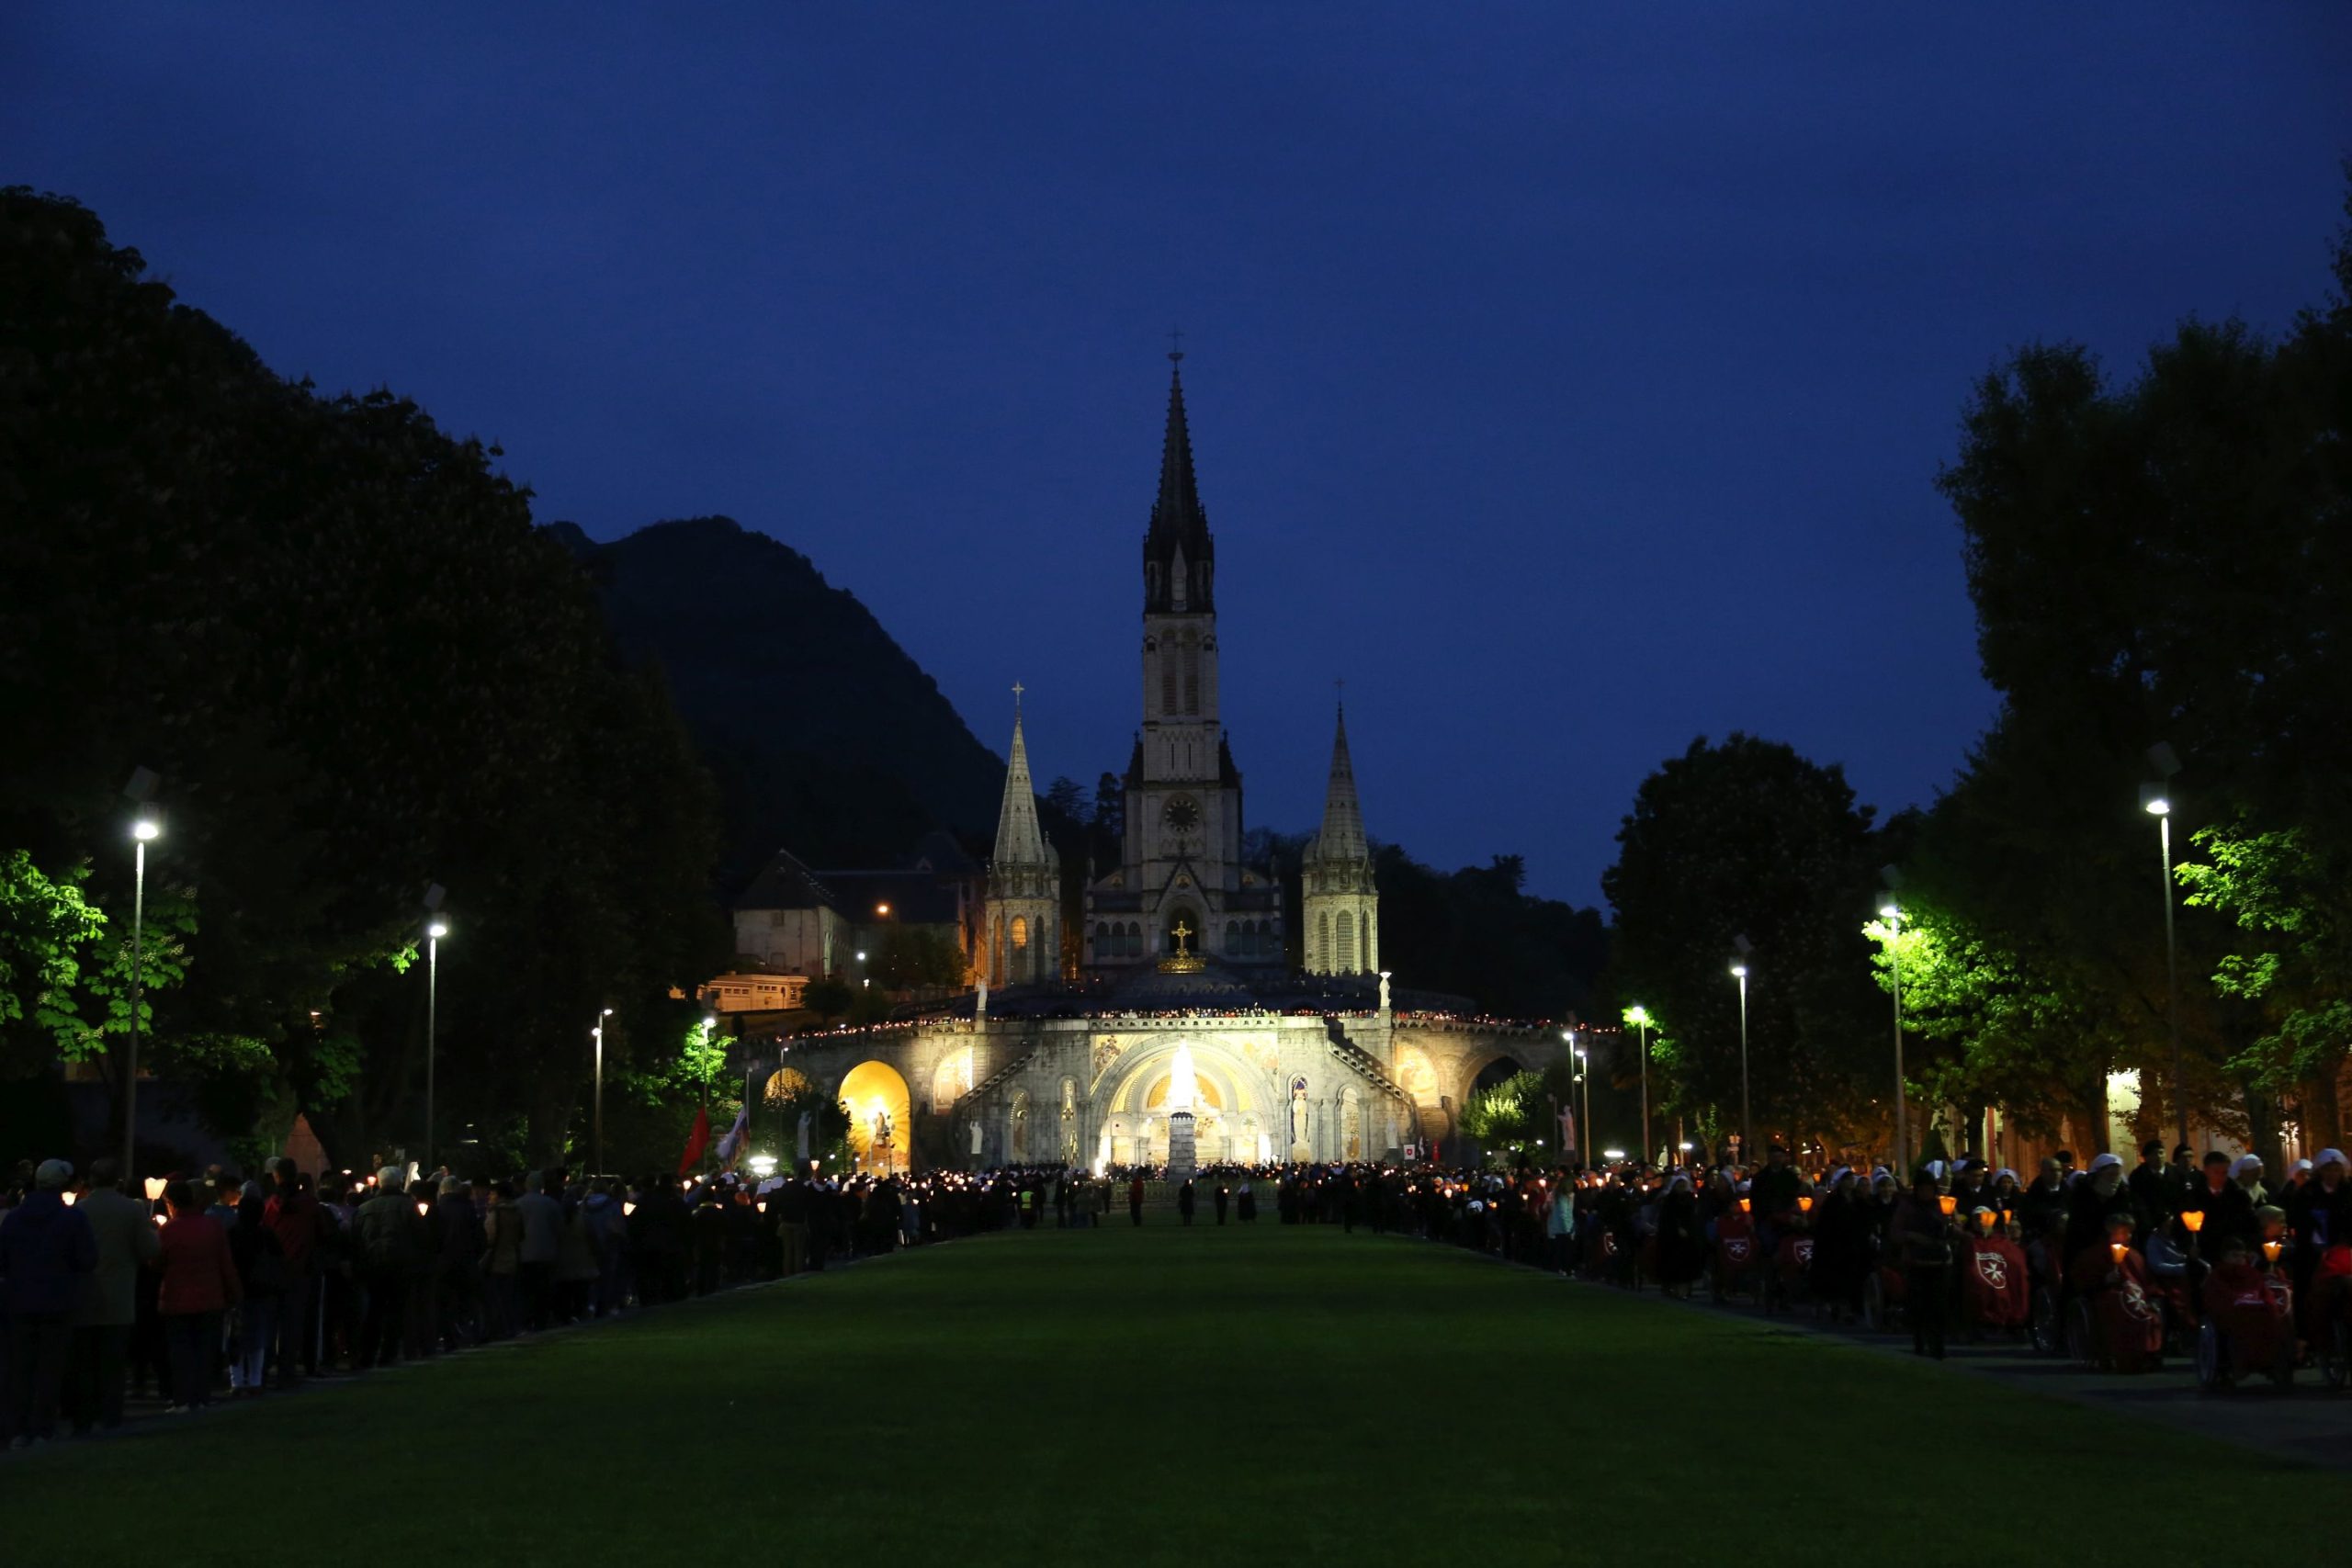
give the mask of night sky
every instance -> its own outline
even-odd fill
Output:
[[[2352,139],[2352,6],[2313,4],[1214,6],[1115,5],[206,7],[17,2],[0,9],[0,180],[73,194],[283,373],[413,394],[452,429],[499,440],[539,511],[609,538],[659,518],[723,512],[792,544],[863,600],[999,750],[1020,678],[1040,777],[1123,767],[1138,706],[1139,543],[1156,482],[1170,325],[1181,325],[1201,486],[1218,540],[1225,713],[1258,825],[1310,829],[1319,808],[1335,678],[1342,677],[1369,829],[1443,866],[1523,852],[1535,890],[1588,902],[1638,781],[1695,736],[1747,728],[1846,764],[1863,798],[1887,808],[1933,798],[1994,709],[1977,673],[1954,523],[1931,486],[1973,378],[2027,340],[2080,338],[2121,371],[2188,311],[2277,326],[2322,296]]]

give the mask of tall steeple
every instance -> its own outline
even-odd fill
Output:
[[[1037,865],[1046,862],[1046,847],[1036,813],[1035,791],[1026,752],[1022,718],[1017,705],[1007,777],[993,854],[994,861],[1001,865]]]
[[[1051,979],[1061,973],[1059,858],[1041,830],[1018,701],[1023,688],[1015,684],[1016,715],[994,852],[989,867],[982,917],[983,951],[972,964],[976,977],[999,987]]]
[[[1353,862],[1367,859],[1369,854],[1347,739],[1343,705],[1339,711],[1323,818],[1315,850],[1319,859],[1337,862]]]
[[[1182,351],[1171,353],[1171,385],[1163,445],[1162,470],[1145,542],[1146,613],[1181,611],[1205,613],[1213,610],[1213,540],[1199,495],[1181,379]]]
[[[1339,710],[1326,802],[1320,830],[1301,860],[1305,965],[1310,973],[1331,975],[1377,974],[1380,970],[1376,885],[1353,775],[1342,706]]]

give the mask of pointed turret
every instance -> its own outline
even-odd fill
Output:
[[[1339,712],[1322,825],[1301,862],[1306,966],[1311,973],[1345,975],[1378,973],[1380,966],[1376,885],[1354,779],[1342,708]]]
[[[1043,864],[1047,861],[1047,850],[1036,812],[1035,798],[1021,718],[1017,711],[993,856],[995,863],[1005,866]]]
[[[1173,374],[1163,445],[1162,471],[1145,543],[1147,612],[1185,610],[1203,613],[1212,610],[1214,545],[1198,491],[1179,367]],[[1182,353],[1170,355],[1171,361],[1181,361]]]
[[[1338,862],[1357,862],[1369,857],[1347,739],[1343,705],[1339,713],[1322,822],[1314,851],[1317,859]]]
[[[978,978],[1004,987],[1050,978],[1060,973],[1059,857],[1041,830],[1020,711],[1017,707],[994,852],[988,870],[981,936],[985,946],[972,964]],[[1015,685],[1016,705],[1023,688]]]

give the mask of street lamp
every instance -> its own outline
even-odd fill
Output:
[[[1579,1131],[1578,1152],[1581,1163],[1590,1165],[1591,1145],[1594,1141],[1591,1115],[1591,1088],[1588,1051],[1576,1045],[1576,1031],[1569,1028],[1564,1033],[1578,1064],[1577,1080],[1583,1087],[1584,1120]]]
[[[426,915],[425,932],[428,964],[428,1032],[425,1066],[424,1125],[422,1168],[428,1173],[437,1168],[434,1159],[435,1145],[435,1074],[437,1037],[437,942],[447,934],[447,925],[437,914],[446,897],[446,890],[437,883],[429,885],[422,900]]]
[[[1752,1160],[1754,1156],[1750,1096],[1747,1005],[1748,956],[1753,950],[1748,940],[1742,933],[1733,939],[1736,955],[1729,969],[1738,985],[1742,1096],[1741,1152],[1743,1159]]]
[[[1647,1033],[1653,1021],[1644,1006],[1637,1003],[1625,1010],[1624,1020],[1637,1028],[1640,1035],[1640,1077],[1642,1140],[1641,1157],[1645,1165],[1653,1147],[1650,1138],[1651,1126],[1647,1077]]]
[[[1887,890],[1881,897],[1878,912],[1888,924],[1893,1004],[1895,1079],[1894,1168],[1899,1174],[1906,1169],[1905,1158],[1907,1135],[1899,948],[1901,911],[1895,894],[1902,879],[1897,869],[1891,865],[1882,868],[1882,879]]]
[[[605,1020],[612,1016],[614,1010],[608,1007],[601,1010],[598,1024],[591,1028],[594,1043],[594,1059],[592,1128],[592,1158],[595,1171],[601,1175],[605,1169],[602,1157],[602,1067],[605,1041]]]
[[[2158,819],[2167,973],[2167,1007],[2177,1118],[2177,1145],[2188,1144],[2187,1087],[2181,1034],[2174,899],[2169,849],[2169,781],[2180,770],[2177,756],[2167,743],[2160,742],[2148,750],[2148,759],[2164,782],[2141,785],[2142,807]]]
[[[123,794],[139,807],[130,831],[134,843],[134,916],[129,1042],[124,1079],[124,1134],[122,1173],[126,1181],[133,1176],[136,1126],[136,1094],[143,994],[143,888],[146,845],[161,836],[160,821],[151,807],[159,778],[145,767],[137,767]]]

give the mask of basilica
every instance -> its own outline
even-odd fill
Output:
[[[974,989],[958,1003],[891,1026],[794,1037],[780,1049],[770,1086],[778,1093],[808,1081],[849,1107],[861,1163],[874,1169],[1042,1162],[1159,1167],[1391,1157],[1447,1141],[1472,1084],[1498,1063],[1539,1068],[1568,1049],[1555,1032],[1472,1020],[1466,1001],[1394,989],[1382,949],[1377,890],[1342,714],[1337,717],[1320,829],[1303,856],[1298,909],[1288,908],[1280,877],[1244,860],[1243,778],[1221,720],[1215,542],[1200,496],[1179,363],[1171,378],[1158,488],[1142,544],[1141,721],[1125,775],[1121,858],[1085,886],[1080,929],[1066,934],[1061,863],[1040,823],[1022,720],[1016,709],[997,834],[969,930]],[[1410,954],[1391,955],[1409,986]]]

